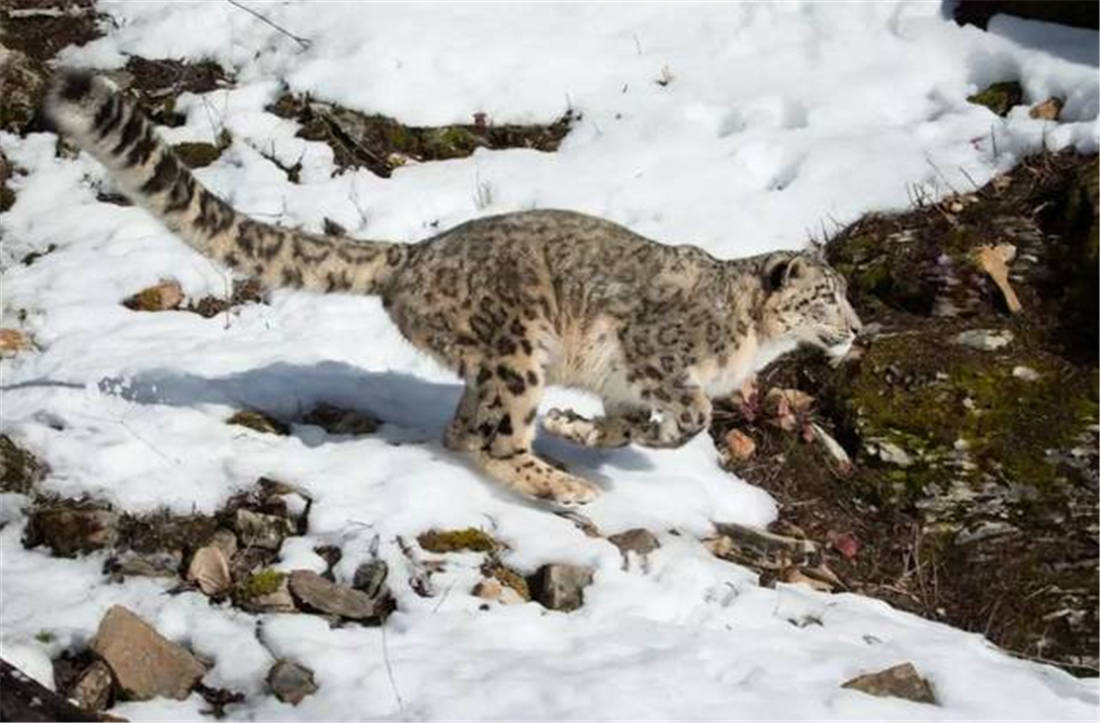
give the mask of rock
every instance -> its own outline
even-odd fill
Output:
[[[351,410],[347,410],[322,402],[301,419],[303,423],[316,425],[321,427],[330,434],[351,435],[357,436],[371,434],[375,432],[381,424],[380,420],[368,414]]]
[[[1014,367],[1012,371],[1012,376],[1025,381],[1036,381],[1042,377],[1037,371],[1029,367],[1020,365]]]
[[[43,479],[48,471],[47,467],[28,452],[17,445],[6,435],[0,435],[0,492],[6,492],[22,494],[29,494],[37,483]]]
[[[113,680],[111,670],[103,661],[95,660],[82,672],[68,693],[69,697],[75,700],[80,707],[89,711],[100,711],[106,709],[110,703]]]
[[[865,448],[868,454],[876,457],[886,463],[904,468],[909,467],[915,462],[907,452],[897,445],[889,441],[880,439],[869,439],[865,444]]]
[[[230,530],[222,528],[214,532],[207,541],[204,546],[216,547],[220,550],[227,560],[232,559],[238,549],[237,538],[235,534]]]
[[[244,579],[234,591],[234,600],[240,607],[253,612],[294,612],[298,609],[289,590],[289,575],[271,569],[265,569]]]
[[[205,673],[205,666],[185,649],[161,636],[155,629],[125,607],[117,605],[111,607],[101,621],[91,648],[110,668],[118,682],[120,688],[130,699],[147,700],[157,696],[163,696],[181,700],[187,697],[190,691]]]
[[[314,680],[313,671],[308,668],[281,658],[271,667],[266,678],[267,684],[273,693],[280,701],[296,705],[307,696],[317,691],[318,687]]]
[[[959,333],[953,339],[954,343],[978,350],[989,351],[998,349],[1006,346],[1014,340],[1014,334],[1008,330],[975,329]]]
[[[187,575],[187,579],[196,583],[205,595],[212,596],[221,595],[230,589],[231,578],[227,559],[222,549],[215,546],[207,546],[196,551],[191,560]]]
[[[128,576],[165,577],[174,577],[178,574],[183,558],[183,552],[179,549],[147,553],[128,550],[120,554],[111,566],[112,572]]]
[[[1051,97],[1046,100],[1036,104],[1029,111],[1029,116],[1034,119],[1057,121],[1064,104],[1063,100],[1057,97]]]
[[[780,581],[790,584],[801,584],[820,592],[832,592],[834,586],[829,583],[811,577],[796,567],[790,567],[781,571],[778,577]]]
[[[532,600],[529,586],[525,577],[516,571],[506,566],[500,564],[491,567],[487,566],[482,568],[483,573],[489,575],[505,587],[511,589],[524,601],[528,601]]]
[[[237,551],[230,559],[230,569],[231,577],[235,580],[242,580],[250,576],[257,570],[268,564],[274,559],[275,555],[272,551],[258,547],[246,547]]]
[[[0,130],[23,135],[33,128],[46,90],[49,71],[42,63],[17,50],[9,49],[0,45]]]
[[[275,515],[257,513],[244,509],[237,509],[234,523],[241,543],[247,546],[254,546],[272,550],[278,550],[284,538],[295,534],[294,526],[287,518]]]
[[[849,474],[852,470],[852,463],[850,457],[845,450],[826,430],[816,423],[811,423],[811,430],[815,438],[825,449],[827,453],[837,465],[837,471],[843,474]]]
[[[743,461],[749,459],[755,453],[756,447],[756,443],[750,436],[738,429],[732,428],[726,436],[726,443],[728,452],[733,460]]]
[[[9,721],[95,721],[99,718],[92,713],[80,709],[60,695],[51,690],[7,661],[0,658],[0,720]]]
[[[968,102],[985,106],[998,116],[1005,116],[1011,108],[1021,103],[1023,99],[1022,85],[1015,81],[994,83],[982,91],[967,98]]]
[[[183,163],[189,168],[193,169],[207,166],[214,162],[221,155],[223,148],[211,143],[203,142],[182,142],[174,144],[172,148]]]
[[[497,549],[498,544],[492,537],[480,530],[471,527],[459,530],[431,530],[418,536],[417,540],[421,548],[428,552],[443,553],[461,551],[487,552]]]
[[[244,410],[236,413],[226,420],[227,424],[239,425],[261,433],[275,434],[283,436],[288,435],[290,430],[287,425],[261,412],[250,410]]]
[[[880,697],[897,697],[920,703],[939,705],[929,683],[919,675],[911,663],[903,663],[878,672],[861,675],[844,683],[841,687],[856,690]]]
[[[306,608],[354,620],[365,620],[376,616],[375,604],[370,596],[358,590],[338,585],[311,571],[305,570],[296,570],[289,574],[289,587],[294,598]]]
[[[38,507],[31,512],[24,539],[24,546],[31,547],[43,544],[51,548],[55,556],[72,557],[76,554],[114,546],[118,540],[118,527],[121,516],[116,512],[85,502],[63,501]]]
[[[519,604],[526,602],[523,596],[511,587],[504,585],[498,580],[494,578],[485,578],[478,582],[472,590],[472,594],[487,600],[497,601],[504,605]]]
[[[592,583],[594,574],[591,568],[567,564],[555,563],[544,565],[537,570],[530,583],[533,599],[550,609],[568,612],[578,609],[583,603],[583,589]]]
[[[7,328],[0,328],[0,357],[10,357],[14,356],[21,351],[34,348],[30,341],[24,333],[17,329]]]
[[[177,309],[183,300],[183,293],[179,284],[174,281],[163,281],[155,285],[142,290],[123,301],[123,305],[133,310],[140,311],[163,311]]]
[[[386,590],[385,584],[388,574],[388,564],[382,559],[373,559],[359,565],[354,572],[352,584],[353,588],[362,592],[372,599],[379,598]]]
[[[815,564],[820,556],[818,547],[813,541],[790,537],[733,523],[715,523],[717,536],[704,541],[704,546],[718,557],[759,570],[780,571],[789,567]]]
[[[628,552],[634,552],[640,555],[644,555],[659,548],[660,544],[654,534],[644,528],[634,528],[608,537],[608,541],[617,546],[624,555]]]

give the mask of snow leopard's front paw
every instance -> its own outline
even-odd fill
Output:
[[[549,411],[542,421],[543,428],[551,434],[587,447],[611,448],[624,446],[630,442],[630,423],[625,419],[617,417],[600,417],[589,419],[580,415],[573,411],[554,408]]]

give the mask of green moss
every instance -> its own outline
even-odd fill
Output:
[[[198,142],[185,142],[172,145],[172,149],[184,164],[193,169],[206,166],[214,162],[221,154],[223,148],[210,143]]]
[[[1005,116],[1011,108],[1021,103],[1023,99],[1022,88],[1017,81],[994,83],[984,90],[967,98],[969,102],[984,106],[999,116]]]
[[[248,410],[243,410],[236,413],[226,420],[227,424],[243,426],[258,432],[285,436],[289,434],[289,428],[286,424],[258,411]]]
[[[48,644],[52,642],[56,639],[54,635],[50,632],[46,630],[40,630],[34,637],[36,641],[44,644]]]
[[[430,552],[442,553],[469,550],[469,551],[486,552],[496,550],[499,545],[491,536],[474,528],[467,528],[459,530],[431,530],[418,536],[418,542],[423,549]]]
[[[236,598],[245,601],[272,594],[278,590],[286,577],[285,573],[267,568],[251,575],[238,585]]]
[[[990,358],[989,353],[959,348],[929,334],[880,338],[868,351],[860,373],[851,374],[838,393],[850,432],[861,440],[886,440],[905,450],[915,461],[910,467],[898,468],[869,457],[860,480],[875,498],[902,506],[924,495],[930,488],[959,479],[976,481],[987,475],[1043,490],[1064,476],[1057,463],[1048,457],[1047,450],[1070,448],[1086,426],[1097,419],[1096,386],[1055,357],[1025,351],[1006,358]],[[1015,365],[1026,365],[1039,373],[1038,380],[1026,381],[1011,374]]]

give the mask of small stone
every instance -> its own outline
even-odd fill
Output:
[[[812,578],[804,573],[796,567],[790,567],[781,571],[779,577],[780,581],[789,584],[801,584],[814,590],[821,592],[832,592],[833,586],[826,582]]]
[[[282,702],[296,705],[307,696],[318,690],[313,671],[308,668],[281,658],[269,670],[266,681],[273,694]]]
[[[1029,116],[1034,119],[1057,121],[1064,104],[1063,100],[1057,97],[1051,97],[1043,101],[1032,106],[1029,111]]]
[[[358,590],[338,585],[311,571],[305,570],[294,570],[289,577],[289,587],[294,598],[304,606],[321,612],[355,620],[369,619],[376,616],[375,604],[370,596]]]
[[[388,574],[388,564],[382,559],[373,559],[359,565],[356,569],[353,576],[352,587],[364,593],[373,600],[379,598],[386,590],[385,584]]]
[[[174,281],[163,281],[155,285],[142,290],[124,301],[123,305],[133,310],[140,311],[160,311],[173,310],[179,307],[183,300],[183,293],[179,284]]]
[[[361,436],[374,433],[382,423],[378,419],[368,414],[351,410],[346,410],[327,403],[323,403],[318,405],[302,419],[303,423],[316,425],[321,427],[330,434]]]
[[[654,534],[643,528],[634,528],[608,537],[608,541],[617,546],[624,555],[628,552],[634,552],[640,555],[645,555],[659,548],[660,544]]]
[[[116,512],[87,503],[63,501],[37,508],[31,512],[24,541],[25,546],[32,547],[43,544],[51,548],[55,556],[72,557],[77,554],[114,546],[118,540],[120,515]]]
[[[989,351],[998,349],[1006,346],[1014,340],[1014,334],[1008,330],[975,329],[962,332],[954,337],[954,343],[978,350]]]
[[[76,701],[78,706],[89,711],[101,711],[108,707],[110,701],[113,679],[110,668],[103,661],[97,660],[91,663],[80,675],[69,691],[68,696]]]
[[[591,568],[567,564],[545,564],[537,570],[531,581],[532,595],[534,599],[549,609],[567,612],[578,609],[583,603],[583,589],[592,583],[594,573]]]
[[[476,584],[472,591],[472,594],[483,599],[496,601],[505,605],[522,604],[527,601],[517,592],[512,588],[503,584],[498,580],[494,578],[484,578]]]
[[[239,425],[261,433],[274,434],[285,436],[289,434],[290,429],[287,425],[265,414],[252,410],[243,410],[236,413],[226,420],[227,424]]]
[[[231,584],[231,578],[227,559],[222,549],[214,546],[209,546],[198,549],[194,554],[188,568],[187,579],[196,583],[205,595],[212,596],[220,595],[228,590]]]
[[[238,549],[237,536],[230,530],[222,528],[214,532],[206,542],[204,546],[216,547],[220,550],[227,560],[232,559]]]
[[[830,457],[836,462],[838,470],[843,474],[849,474],[852,470],[852,463],[850,457],[845,450],[826,430],[816,423],[811,423],[810,427],[815,439],[823,446]]]
[[[292,522],[284,517],[276,515],[257,513],[242,508],[237,510],[234,524],[241,543],[247,546],[254,546],[272,550],[278,550],[284,538],[296,534]]]
[[[112,570],[117,573],[128,576],[163,577],[174,577],[178,574],[183,558],[182,552],[178,549],[143,553],[131,550],[122,553],[114,563]]]
[[[868,453],[889,464],[904,468],[911,466],[914,462],[913,458],[903,449],[899,446],[887,440],[871,439],[866,442],[865,446]]]
[[[921,677],[911,663],[903,663],[878,672],[861,675],[844,683],[841,687],[856,690],[879,697],[897,697],[920,703],[939,705],[928,681]]]
[[[1040,378],[1040,374],[1032,368],[1020,365],[1022,366],[1015,366],[1012,371],[1013,377],[1026,381],[1035,381]]]
[[[9,357],[14,356],[21,351],[32,348],[32,344],[25,334],[18,329],[6,328],[0,328],[0,357]]]
[[[183,700],[205,672],[204,665],[185,649],[161,636],[155,629],[129,610],[119,605],[110,608],[102,620],[91,648],[110,668],[125,694],[134,700],[148,700],[158,695]]]
[[[738,429],[735,428],[730,430],[726,437],[726,444],[731,458],[735,460],[742,461],[746,460],[752,457],[756,449],[756,444],[752,437]]]

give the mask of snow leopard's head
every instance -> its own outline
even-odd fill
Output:
[[[818,347],[834,360],[838,360],[846,355],[862,325],[846,296],[847,285],[845,279],[824,261],[811,254],[780,252],[765,257],[761,270],[765,296],[759,320],[760,330],[765,340],[793,345],[807,344]]]

